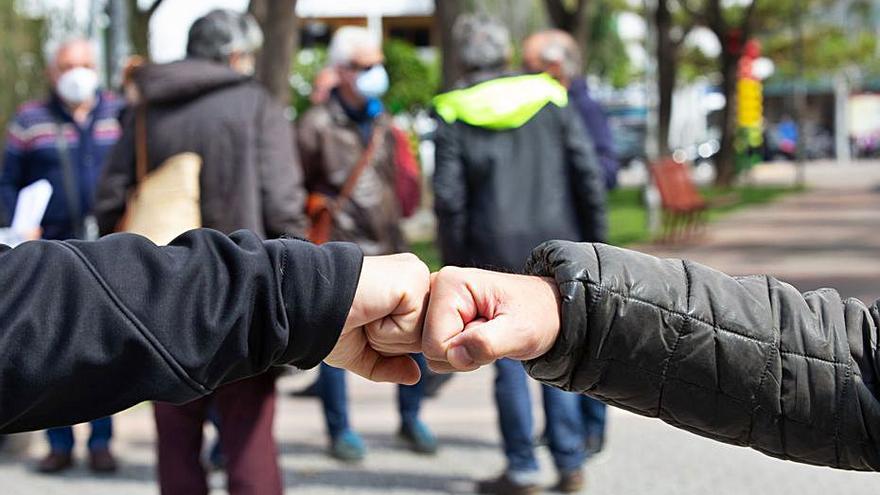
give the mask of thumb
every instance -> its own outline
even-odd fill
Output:
[[[415,385],[420,379],[421,375],[420,370],[416,362],[409,355],[389,356],[384,356],[371,349],[366,354],[361,361],[364,365],[350,368],[350,370],[372,381],[379,382],[388,382],[406,385]]]
[[[476,320],[467,325],[463,331],[449,342],[446,355],[446,359],[452,366],[461,371],[470,371],[505,357],[512,357],[520,354],[521,343],[512,332],[513,328],[509,316],[500,316],[491,320]]]

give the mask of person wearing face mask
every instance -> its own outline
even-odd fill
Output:
[[[42,220],[42,238],[56,240],[95,237],[97,233],[90,221],[96,185],[106,157],[120,135],[120,127],[117,118],[122,106],[122,101],[110,93],[99,89],[99,77],[96,71],[96,53],[93,44],[87,40],[76,38],[59,43],[49,59],[47,76],[52,88],[47,100],[24,103],[9,125],[0,180],[0,198],[10,220],[15,215],[19,191],[42,178],[48,180],[54,190]],[[59,472],[73,465],[74,434],[70,427],[47,430],[51,452],[38,464],[38,470],[47,473]],[[112,432],[112,421],[110,417],[91,422],[91,435],[89,439],[90,466],[94,471],[105,472],[116,470],[116,463],[109,449]]]
[[[281,105],[254,78],[255,54],[262,42],[262,34],[252,16],[228,10],[216,10],[195,21],[189,31],[186,59],[166,64],[147,64],[131,70],[132,95],[136,95],[134,109],[127,113],[123,134],[107,165],[98,190],[96,214],[101,233],[114,232],[125,214],[127,196],[136,183],[139,141],[146,150],[146,169],[151,172],[182,153],[194,153],[202,162],[199,180],[201,226],[228,233],[244,228],[263,238],[304,235],[307,219],[304,214],[305,191],[288,120]],[[276,397],[276,372],[270,370],[257,376],[231,383],[198,400],[179,406],[157,402],[154,407],[158,438],[158,476],[162,494],[206,494],[209,490],[201,456],[203,427],[209,416],[216,413],[222,455],[224,459],[230,494],[280,495],[283,491],[273,431]]]
[[[330,219],[325,240],[354,242],[369,256],[404,252],[408,249],[400,227],[402,212],[396,181],[399,133],[393,129],[390,117],[384,110],[381,98],[390,85],[380,41],[364,27],[343,27],[336,31],[328,49],[328,69],[335,73],[335,85],[326,100],[310,108],[297,124],[299,149],[310,199],[322,196],[329,205]],[[337,459],[350,462],[362,460],[366,452],[362,438],[350,427],[347,404],[346,379],[344,372],[324,364],[321,368],[316,390],[322,401],[330,442],[330,454]],[[436,437],[419,418],[420,406],[424,395],[423,382],[410,386],[400,386],[398,396],[398,407],[401,419],[399,436],[412,451],[432,455],[437,449]],[[424,357],[416,354],[415,358],[425,374]]]

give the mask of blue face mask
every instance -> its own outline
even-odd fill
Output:
[[[355,80],[355,86],[360,95],[367,99],[375,99],[379,98],[385,94],[389,87],[389,80],[388,75],[383,65],[377,64],[371,68],[360,73]]]

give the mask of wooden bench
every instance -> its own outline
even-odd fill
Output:
[[[659,241],[663,243],[671,243],[680,242],[690,238],[697,234],[705,224],[707,210],[716,203],[711,203],[702,195],[693,182],[689,168],[685,164],[677,162],[671,158],[667,158],[650,165],[651,176],[660,196],[663,215],[662,220],[662,232]]]

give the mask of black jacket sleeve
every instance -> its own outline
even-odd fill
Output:
[[[298,240],[262,241],[249,232],[238,232],[229,237],[213,231],[199,230],[184,234],[167,247],[157,247],[142,237],[126,234],[113,235],[94,243],[46,241],[31,242],[0,252],[0,280],[5,281],[0,296],[0,434],[72,424],[117,412],[147,399],[180,403],[203,396],[222,384],[260,373],[274,365],[289,364],[303,368],[315,367],[334,347],[351,305],[359,277],[362,255],[354,245],[332,243],[320,247]]]
[[[437,118],[438,126],[436,134],[435,172],[433,177],[434,199],[434,207],[438,222],[438,241],[443,263],[451,265],[467,265],[468,261],[465,253],[467,248],[466,244],[468,197],[466,172],[460,148],[460,137],[457,133],[455,124],[449,124]]]
[[[856,299],[842,300],[835,291],[828,289],[802,294],[791,286],[767,276],[734,278],[695,263],[678,260],[664,260],[610,246],[553,241],[536,249],[529,263],[530,273],[556,278],[562,298],[562,331],[551,352],[525,365],[533,377],[563,389],[583,393],[642,415],[657,417],[679,428],[731,444],[751,447],[772,456],[806,463],[858,470],[880,470],[880,345],[878,305],[869,308]]]
[[[594,242],[603,242],[607,241],[606,195],[604,174],[591,139],[587,134],[579,117],[574,109],[570,106],[562,109],[561,113],[563,121],[563,136],[566,154],[571,168],[571,181],[577,203],[576,208],[580,222],[582,240]]]

